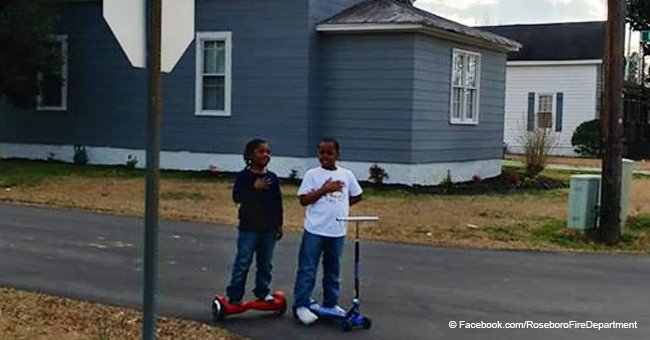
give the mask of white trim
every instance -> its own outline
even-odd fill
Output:
[[[453,125],[479,125],[480,121],[480,102],[482,62],[482,57],[481,53],[462,49],[454,48],[452,49],[451,78],[451,90],[450,94],[451,100],[450,108],[449,123]],[[465,91],[467,87],[465,86],[462,88],[464,89],[463,94],[461,118],[459,119],[453,117],[454,109],[454,88],[455,90],[454,80],[455,62],[456,54],[476,56],[478,59],[477,64],[476,95],[474,119],[470,121],[463,119],[466,115],[466,105],[464,104],[466,96]],[[467,66],[466,62],[464,66]]]
[[[62,60],[61,67],[61,77],[62,81],[61,88],[61,106],[43,106],[40,104],[42,101],[42,96],[39,94],[37,97],[37,111],[67,111],[68,83],[68,52],[67,35],[54,35],[54,40],[60,43],[61,55]]]
[[[426,26],[421,24],[376,24],[369,23],[365,24],[321,24],[315,27],[317,32],[328,33],[358,33],[397,32],[413,32],[420,33],[456,42],[463,43],[488,49],[504,52],[515,52],[520,50],[521,46],[512,46],[482,39],[458,32],[454,32],[438,28]]]
[[[376,32],[399,31],[406,31],[421,30],[425,28],[425,26],[418,24],[321,24],[316,27],[317,32],[336,32],[340,33],[351,32]]]
[[[232,106],[232,32],[197,32],[195,43],[196,62],[195,71],[195,116],[201,116],[228,117],[232,115],[231,104]],[[205,40],[225,41],[225,69],[224,84],[225,88],[224,93],[224,110],[203,110],[202,104],[203,100],[203,51],[202,47]]]
[[[502,159],[487,160],[458,162],[415,164],[379,163],[378,165],[385,169],[390,177],[385,182],[410,185],[433,185],[441,183],[446,177],[449,170],[454,181],[459,182],[471,181],[475,175],[484,179],[501,175]],[[199,171],[208,170],[211,165],[216,166],[218,170],[226,172],[235,172],[241,170],[244,166],[241,154],[219,154],[199,153],[183,151],[161,151],[161,169]],[[73,163],[74,151],[73,145],[12,144],[6,143],[0,143],[0,159],[11,158],[19,158],[39,160],[53,159]],[[124,165],[129,155],[135,156],[138,160],[137,168],[144,168],[146,159],[144,150],[104,147],[86,147],[89,164],[108,165]],[[301,177],[309,168],[317,166],[317,161],[315,157],[292,157],[274,156],[269,168],[281,177],[287,177],[294,168]],[[375,163],[365,162],[343,161],[339,164],[353,171],[360,181],[365,181],[368,177],[368,169]]]
[[[579,65],[598,65],[603,64],[603,60],[597,59],[592,60],[568,60],[546,61],[508,61],[506,66],[556,66]]]

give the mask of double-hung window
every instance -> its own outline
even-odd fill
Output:
[[[198,32],[196,38],[196,99],[195,114],[206,116],[231,116],[231,73],[232,37],[231,32]]]
[[[44,111],[63,111],[67,110],[67,94],[68,90],[67,77],[68,62],[67,49],[67,36],[63,35],[54,36],[53,45],[53,56],[61,65],[46,73],[39,74],[39,93],[37,99],[37,110]]]
[[[451,105],[451,113],[450,122],[453,124],[471,124],[475,125],[479,123],[479,103],[480,87],[481,65],[481,55],[477,53],[455,49],[453,51]]]
[[[538,107],[537,118],[538,128],[553,128],[553,102],[554,96],[551,94],[540,94],[538,98]]]

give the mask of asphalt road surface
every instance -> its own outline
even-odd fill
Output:
[[[373,329],[341,334],[335,324],[320,323],[311,327],[302,327],[289,314],[279,317],[252,313],[230,318],[218,325],[237,333],[256,339],[601,339],[650,339],[650,257],[642,256],[470,250],[369,242],[362,245],[362,310],[374,319]],[[140,307],[142,274],[142,220],[134,218],[0,204],[0,286],[10,287],[134,308]],[[210,303],[213,295],[223,290],[229,275],[229,265],[234,252],[236,231],[232,228],[203,224],[168,222],[161,225],[160,251],[159,312],[163,314],[210,323]],[[638,329],[599,330],[589,329],[558,330],[538,329],[453,329],[448,325],[452,322],[526,322],[637,322]],[[287,235],[275,250],[274,287],[287,292],[290,300],[297,259],[298,235]],[[348,243],[344,258],[342,303],[348,306],[352,292],[352,246]]]

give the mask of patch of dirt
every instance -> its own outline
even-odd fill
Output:
[[[10,289],[0,288],[0,338],[10,340],[17,339],[69,339],[74,340],[89,339],[133,340],[141,338],[141,314],[137,311],[126,309],[26,292]],[[193,339],[236,340],[244,338],[220,329],[196,322],[170,318],[160,317],[157,321],[157,339]]]
[[[391,190],[399,189],[410,192],[420,194],[447,195],[477,195],[514,193],[518,191],[531,190],[551,190],[569,188],[565,181],[543,176],[539,176],[533,179],[524,178],[522,175],[512,172],[507,172],[497,177],[482,180],[477,178],[477,180],[447,185],[429,186],[410,186],[386,184],[379,186],[374,185],[370,183],[364,183],[365,185],[378,191],[388,192]]]
[[[567,157],[552,156],[548,158],[548,164],[553,164],[580,167],[597,168],[601,168],[602,164],[601,159],[593,158]],[[636,170],[650,170],[650,161],[644,160],[636,161],[634,168]],[[511,160],[523,162],[525,161],[525,157],[522,155],[507,155],[506,159]]]

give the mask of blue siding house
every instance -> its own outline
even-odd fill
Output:
[[[440,183],[449,172],[456,181],[470,180],[474,175],[484,178],[500,175],[503,137],[506,61],[507,53],[518,50],[521,45],[511,40],[456,23],[414,7],[411,0],[196,0],[196,38],[172,72],[164,76],[164,103],[161,166],[166,169],[203,170],[213,166],[225,172],[242,169],[241,149],[251,136],[269,139],[274,153],[271,168],[285,178],[295,169],[300,174],[316,164],[315,144],[323,136],[337,137],[342,143],[342,165],[352,169],[361,180],[367,179],[369,167],[376,162],[388,172],[392,183],[428,185]],[[75,145],[86,145],[90,164],[124,164],[130,155],[140,160],[138,166],[144,166],[146,110],[146,71],[132,68],[102,17],[101,0],[60,0],[58,37],[64,61],[60,72],[66,80],[60,88],[46,87],[35,110],[20,110],[6,106],[0,107],[0,157],[72,160]]]

